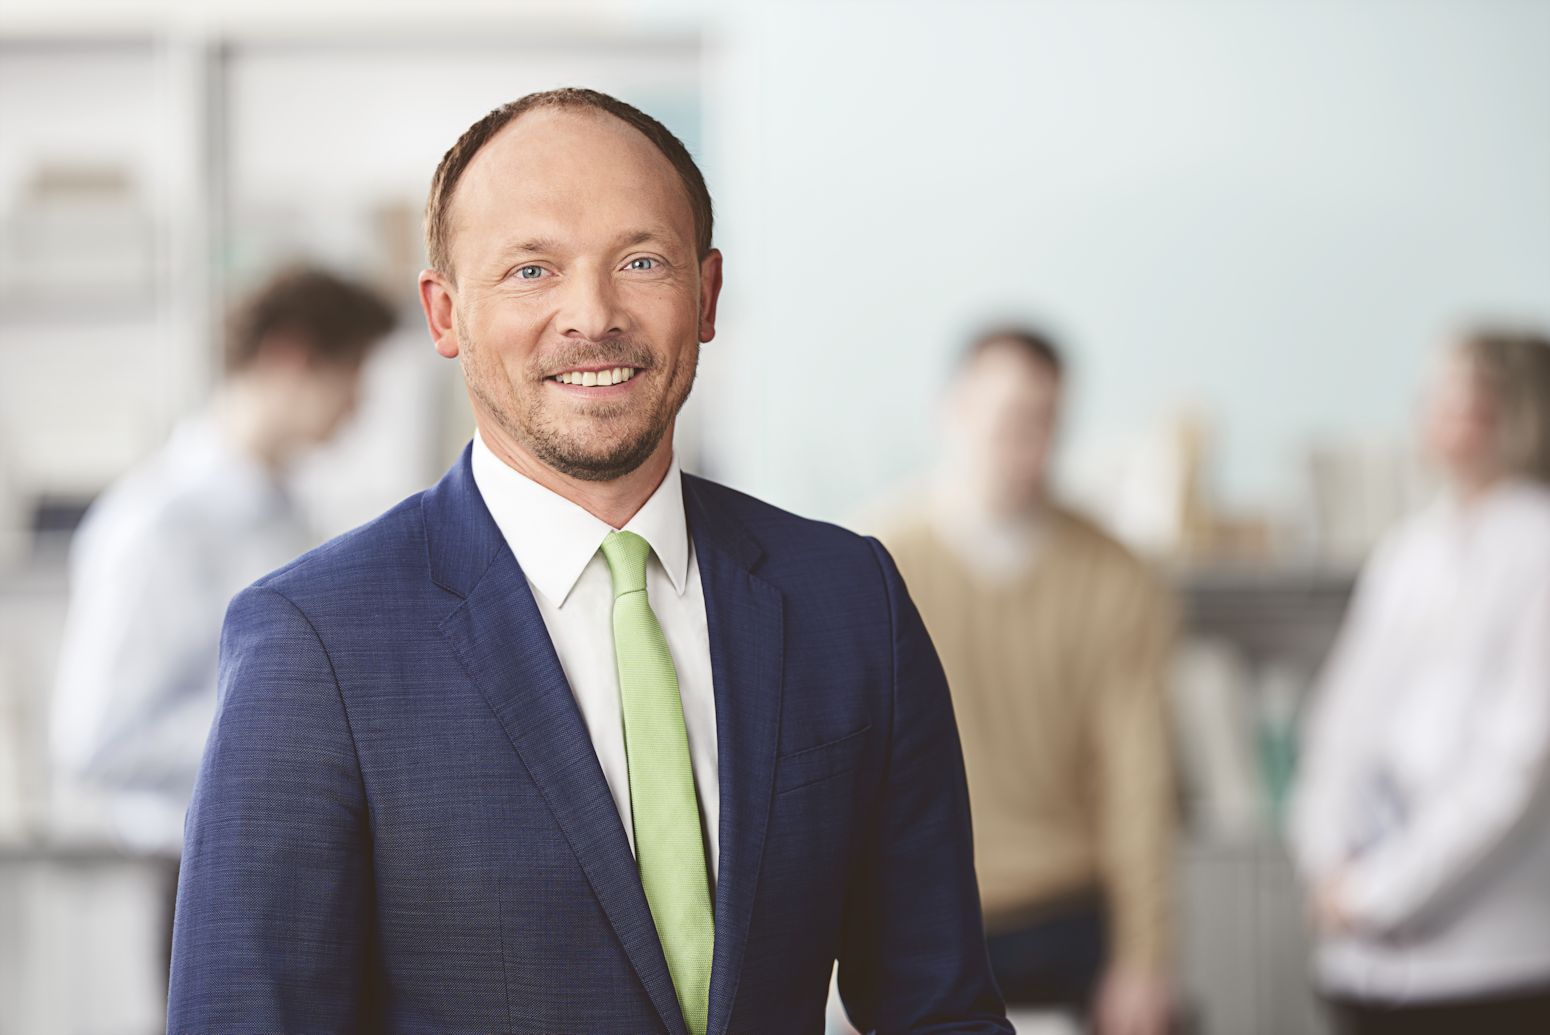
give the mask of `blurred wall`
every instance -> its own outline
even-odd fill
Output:
[[[734,373],[718,384],[719,467],[732,481],[800,510],[836,516],[917,465],[931,444],[929,413],[946,360],[967,328],[988,313],[1042,313],[1078,350],[1073,468],[1182,405],[1202,408],[1223,431],[1216,484],[1230,503],[1294,494],[1301,447],[1318,436],[1389,436],[1408,433],[1416,381],[1429,346],[1457,318],[1501,311],[1550,321],[1550,3],[1486,0],[871,3],[803,2],[738,5],[707,100],[728,259],[727,336],[718,346]]]
[[[398,33],[403,70],[394,78],[391,57],[361,57],[333,78],[304,67],[303,144],[341,111],[369,143],[352,149],[350,168],[382,160],[381,193],[416,194],[405,149],[429,176],[432,115],[453,98],[435,70],[444,55],[416,54],[419,28],[437,26],[432,42],[481,39],[490,25],[575,34],[679,33],[702,39],[704,125],[698,149],[718,202],[718,239],[729,257],[720,336],[709,348],[690,415],[702,468],[798,510],[839,517],[922,464],[932,442],[929,415],[946,362],[964,332],[988,314],[1039,315],[1068,337],[1078,354],[1069,471],[1103,470],[1098,460],[1184,407],[1202,412],[1220,429],[1215,482],[1226,502],[1256,504],[1297,494],[1303,451],[1313,439],[1404,436],[1424,355],[1444,327],[1478,312],[1550,319],[1550,5],[1534,0],[1115,0],[945,3],[867,0],[537,2],[232,0],[216,6],[185,0],[9,0],[0,27],[231,25],[284,39]],[[229,143],[235,202],[254,201],[231,228],[275,227],[261,190],[286,189],[292,156],[263,143],[279,122],[263,91],[307,62],[279,48],[237,54],[230,103],[257,135]],[[331,191],[363,181],[322,168],[305,182],[313,208],[299,224],[318,228]],[[553,85],[512,48],[513,82]],[[463,122],[443,125],[438,149]]]

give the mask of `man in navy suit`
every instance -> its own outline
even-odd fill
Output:
[[[853,1023],[876,1032],[1010,1032],[987,962],[971,852],[969,805],[948,690],[932,646],[891,558],[876,541],[798,517],[678,469],[671,433],[714,323],[722,276],[706,187],[685,148],[654,119],[604,94],[569,89],[527,96],[476,122],[444,157],[432,184],[420,296],[438,352],[460,359],[476,419],[476,437],[439,484],[256,582],[232,601],[223,634],[219,706],[187,822],[169,1005],[169,1033],[820,1033],[832,967]]]

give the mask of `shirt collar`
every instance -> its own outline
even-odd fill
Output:
[[[612,527],[586,510],[510,467],[494,454],[475,431],[471,459],[475,484],[525,575],[546,599],[558,607],[562,605]],[[675,452],[663,481],[623,528],[645,538],[679,596],[686,588],[690,553],[679,463]]]

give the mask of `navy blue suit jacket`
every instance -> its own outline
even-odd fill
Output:
[[[474,485],[467,452],[437,485],[258,581],[233,599],[223,630],[219,706],[189,814],[176,914],[169,1033],[684,1033],[684,1023],[616,806],[526,580]],[[857,1026],[882,1032],[1010,1032],[988,967],[972,861],[969,806],[948,690],[935,653],[891,559],[876,541],[794,516],[725,487],[686,474],[683,491],[707,607],[719,750],[720,854],[708,1030],[714,1033],[820,1033],[831,967],[838,957],[842,997]]]

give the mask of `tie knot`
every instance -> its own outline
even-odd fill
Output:
[[[628,531],[611,531],[604,539],[601,548],[610,570],[615,599],[625,594],[646,589],[646,563],[651,551],[650,544],[642,536]]]

